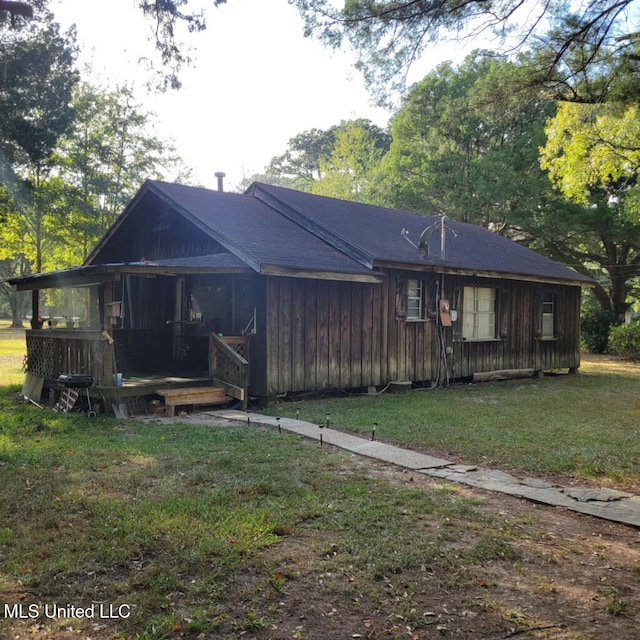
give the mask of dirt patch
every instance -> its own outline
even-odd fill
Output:
[[[441,554],[425,559],[425,564],[372,575],[351,559],[348,548],[340,545],[331,530],[314,524],[313,518],[294,531],[279,530],[280,542],[248,556],[234,583],[221,589],[213,583],[201,586],[211,592],[196,603],[177,590],[166,603],[176,623],[155,633],[153,620],[145,620],[145,627],[126,634],[116,631],[123,626],[109,621],[64,621],[40,624],[17,620],[10,628],[11,638],[38,640],[113,640],[117,638],[210,640],[252,638],[263,640],[325,640],[363,638],[374,640],[454,638],[485,640],[509,638],[552,640],[635,640],[640,626],[640,531],[629,527],[511,497],[445,483],[364,457],[350,456],[335,475],[338,483],[342,474],[363,473],[374,479],[382,478],[400,488],[418,488],[447,495],[451,501],[463,500],[473,506],[467,516],[459,512],[449,520],[440,516],[406,520],[415,530],[415,536],[444,540]],[[11,601],[21,602],[20,585],[4,585],[5,594],[12,593]],[[371,530],[371,536],[386,534],[382,527]],[[91,577],[77,577],[90,588]],[[198,581],[198,576],[181,576],[181,580]],[[491,530],[482,530],[486,521]]]
[[[250,567],[227,595],[224,610],[232,616],[221,620],[217,637],[308,638],[428,639],[449,637],[490,640],[515,637],[554,640],[631,640],[637,638],[640,619],[640,532],[633,528],[493,493],[456,487],[455,491],[472,500],[496,522],[498,532],[504,533],[504,549],[490,549],[485,562],[474,560],[473,554],[482,553],[483,535],[454,521],[455,539],[450,545],[460,553],[454,562],[428,563],[419,570],[401,571],[366,581],[321,530],[289,537]],[[398,485],[442,490],[442,483],[371,460],[355,459],[357,464],[365,465],[372,476],[381,476]]]

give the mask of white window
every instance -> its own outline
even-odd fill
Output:
[[[555,297],[553,293],[546,293],[543,295],[542,312],[542,338],[554,338],[554,317]]]
[[[464,287],[463,314],[463,338],[467,340],[489,340],[495,338],[495,322],[496,290],[492,288],[472,287]]]
[[[424,288],[422,280],[413,279],[409,279],[407,283],[407,319],[411,320],[424,319]]]

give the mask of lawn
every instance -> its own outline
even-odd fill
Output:
[[[425,640],[433,638],[595,640],[636,638],[640,619],[640,553],[637,530],[513,499],[439,482],[266,428],[244,425],[193,424],[65,415],[23,403],[15,385],[0,388],[0,601],[0,637],[27,640],[152,640],[257,638],[267,640],[356,638]],[[442,391],[393,396],[342,398],[282,405],[277,409],[324,423],[328,410],[331,423],[366,434],[377,420],[377,436],[426,448],[440,447],[455,456],[479,456],[495,448],[514,454],[492,452],[484,462],[525,461],[524,442],[535,451],[553,432],[539,426],[548,419],[565,428],[579,416],[588,444],[574,444],[582,457],[592,450],[602,480],[615,478],[614,470],[627,469],[635,479],[633,429],[632,390],[638,381],[638,370],[603,361],[579,376],[457,387]],[[551,453],[535,462],[546,473],[557,456]],[[600,438],[595,411],[609,418],[601,427],[610,437]],[[594,462],[577,466],[593,476]],[[468,433],[456,438],[456,419]],[[614,402],[616,389],[625,402]]]
[[[584,356],[580,375],[549,375],[538,379],[525,379],[490,383],[454,385],[447,390],[421,391],[392,395],[387,393],[374,396],[330,397],[300,402],[284,401],[269,413],[326,424],[327,413],[332,426],[368,437],[375,431],[378,439],[435,452],[439,456],[536,474],[556,474],[640,489],[640,366],[599,356]]]
[[[26,354],[25,333],[24,329],[9,329],[10,322],[6,320],[0,320],[0,386],[5,385],[13,385],[22,384],[24,377],[24,373],[22,369],[23,360]]]

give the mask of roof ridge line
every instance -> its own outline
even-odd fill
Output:
[[[264,187],[270,186],[255,182],[250,189],[251,195],[260,201],[316,237],[369,269],[374,269],[374,257],[331,230],[324,225],[312,220],[302,212],[285,203],[274,194]]]

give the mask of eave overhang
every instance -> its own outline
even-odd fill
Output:
[[[93,265],[75,267],[65,270],[34,274],[5,280],[19,291],[60,288],[83,287],[120,280],[122,276],[133,275],[148,277],[169,276],[175,277],[188,274],[253,273],[252,269],[247,266],[238,265],[221,267],[151,263],[113,263],[115,264]]]
[[[298,268],[284,267],[276,265],[263,265],[260,271],[261,275],[270,276],[300,278],[322,280],[332,280],[343,281],[378,284],[384,282],[384,273],[380,271],[360,272],[329,271],[327,270],[312,270],[302,267]]]
[[[591,279],[576,272],[576,277],[555,277],[538,274],[526,274],[485,269],[459,268],[442,264],[423,264],[412,262],[394,262],[377,260],[373,265],[379,269],[389,269],[411,271],[418,273],[429,273],[470,277],[512,280],[548,284],[574,286],[593,288],[596,283]]]

